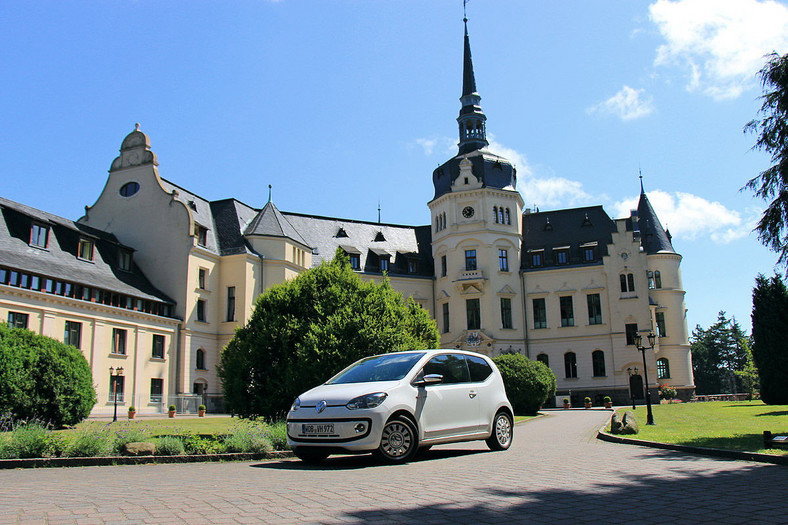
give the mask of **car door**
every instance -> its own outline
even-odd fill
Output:
[[[487,360],[481,356],[465,355],[470,374],[470,385],[475,388],[477,394],[476,398],[478,403],[478,425],[479,430],[487,430],[495,415],[495,412],[504,393],[500,391],[499,385],[494,384],[493,379],[493,370]]]
[[[420,427],[424,429],[424,439],[442,438],[470,434],[478,431],[479,423],[479,409],[476,388],[470,382],[470,375],[464,354],[445,353],[434,356],[424,366],[423,375],[439,374],[444,378],[441,383],[427,385],[418,389],[417,415]]]

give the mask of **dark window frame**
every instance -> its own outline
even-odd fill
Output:
[[[577,360],[575,352],[566,352],[564,355],[565,377],[567,379],[573,379],[578,377],[577,370]]]
[[[604,351],[600,350],[596,350],[592,352],[592,361],[593,377],[605,377],[606,373],[605,358]]]
[[[559,304],[561,323],[561,327],[570,327],[575,326],[574,310],[573,303],[573,296],[569,295],[559,297]]]
[[[533,321],[534,329],[543,329],[547,328],[547,315],[546,302],[545,298],[532,298],[533,316]]]
[[[165,350],[166,340],[164,335],[158,334],[153,334],[152,343],[152,358],[157,359],[165,359]]]
[[[466,299],[466,314],[467,330],[477,330],[481,329],[481,318],[480,299],[476,298]]]
[[[598,294],[587,294],[587,302],[589,325],[599,325],[603,324],[602,318],[601,295],[597,293]]]
[[[513,329],[512,307],[512,303],[511,298],[505,297],[500,298],[501,315],[502,329]]]
[[[466,249],[465,252],[465,271],[473,271],[477,270],[478,266],[477,261],[477,254],[476,249]]]

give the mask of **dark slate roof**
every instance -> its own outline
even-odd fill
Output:
[[[252,253],[252,249],[242,233],[243,226],[252,220],[257,211],[234,199],[226,199],[217,201],[209,202],[215,228],[219,254],[223,256],[247,253]]]
[[[408,259],[415,259],[418,263],[418,270],[416,276],[433,277],[433,266],[431,246],[431,226],[409,226],[368,222],[346,219],[282,212],[287,221],[302,235],[307,246],[313,247],[313,265],[317,266],[324,260],[332,259],[337,248],[341,247],[347,252],[360,254],[360,264],[364,271],[374,273],[378,271],[379,258],[386,255],[390,256],[390,274],[408,274]],[[344,231],[346,236],[336,236],[340,230]],[[382,236],[383,240],[375,241]]]
[[[219,241],[217,237],[217,228],[215,224],[211,206],[209,201],[163,178],[161,180],[164,187],[168,192],[177,191],[176,199],[182,202],[190,208],[196,223],[208,229],[205,248],[213,253],[220,254]]]
[[[118,268],[120,250],[130,248],[121,244],[114,235],[0,197],[0,265],[9,268],[54,279],[62,280],[126,295],[137,298],[175,304],[168,296],[154,287],[133,262],[131,271],[124,271]],[[39,222],[50,228],[47,249],[29,246],[33,222]],[[80,238],[90,238],[95,243],[94,261],[85,261],[77,258]]]
[[[568,266],[589,264],[582,261],[584,245],[597,242],[597,257],[596,264],[601,264],[601,257],[608,254],[608,244],[612,244],[612,235],[616,230],[615,222],[610,218],[601,206],[585,207],[523,214],[523,246],[521,268],[532,269],[530,251],[544,249],[543,268],[555,266],[554,252],[556,248],[568,248],[569,252]]]
[[[256,235],[274,237],[283,237],[299,243],[307,247],[312,248],[301,235],[276,207],[273,203],[269,201],[246,228],[243,234],[246,236]]]
[[[516,169],[509,160],[494,153],[485,148],[463,155],[458,155],[437,168],[433,173],[433,183],[435,190],[433,200],[451,191],[452,182],[460,176],[460,162],[466,157],[472,162],[472,174],[482,181],[483,187],[511,190],[516,188]]]
[[[463,96],[475,93],[477,92],[473,66],[468,32],[467,27],[467,22],[465,23],[464,44],[463,69],[463,87],[462,94]]]
[[[646,254],[653,254],[661,252],[675,253],[668,233],[662,226],[645,193],[642,191],[638,205],[638,225],[640,233],[641,243]]]

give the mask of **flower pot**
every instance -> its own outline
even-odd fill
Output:
[[[606,409],[612,409],[612,402],[605,402],[604,405]]]
[[[168,417],[170,418],[174,418],[176,413],[177,412],[173,410],[169,410],[171,411],[168,411]]]
[[[592,407],[592,403],[588,402],[584,403],[585,410],[586,409],[588,409]]]
[[[135,419],[136,411],[128,411],[128,419]]]
[[[198,417],[205,417],[206,410],[198,410]]]
[[[570,403],[566,402],[568,403],[563,403],[563,408],[566,409],[570,409],[571,406]]]

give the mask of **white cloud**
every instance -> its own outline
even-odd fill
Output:
[[[650,17],[667,42],[657,49],[656,66],[678,65],[686,69],[688,90],[701,92],[718,100],[736,98],[745,90],[758,84],[755,74],[764,66],[763,56],[774,51],[784,53],[788,48],[788,6],[773,0],[658,0],[649,6]]]
[[[540,208],[559,208],[592,204],[596,201],[595,197],[584,190],[582,183],[561,177],[540,178],[529,177],[525,180],[521,179],[518,188],[528,206],[532,203]]]
[[[744,220],[739,212],[727,208],[719,202],[713,202],[692,194],[680,192],[670,193],[657,190],[648,193],[648,197],[663,226],[668,229],[675,238],[690,240],[707,237],[717,244],[726,244],[746,236],[752,231],[753,219]],[[631,209],[637,208],[638,196],[616,202],[612,207],[617,217],[628,217]]]
[[[647,116],[654,111],[653,101],[651,97],[644,97],[645,89],[638,90],[625,85],[613,96],[606,100],[586,110],[588,114],[593,114],[597,113],[616,116],[623,120],[631,120]]]
[[[434,136],[429,138],[419,138],[415,140],[415,143],[423,149],[425,155],[430,156],[435,152],[448,155],[456,153],[457,142],[454,138]]]
[[[490,133],[488,137],[489,145],[487,149],[511,161],[516,168],[518,177],[524,177],[532,173],[525,154],[521,153],[516,150],[507,147],[496,141],[494,135]]]

